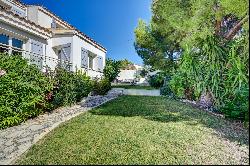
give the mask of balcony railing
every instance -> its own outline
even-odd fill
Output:
[[[68,61],[65,61],[51,57],[44,55],[38,54],[31,52],[18,48],[3,44],[0,44],[0,53],[5,53],[8,55],[19,55],[28,60],[28,63],[31,64],[36,65],[40,70],[45,71],[46,68],[51,68],[52,70],[56,67],[58,66],[67,69],[68,71],[72,70],[72,63]]]

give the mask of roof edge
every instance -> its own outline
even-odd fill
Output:
[[[59,20],[65,25],[72,29],[76,30],[80,35],[84,36],[85,39],[90,41],[88,42],[93,45],[97,45],[97,47],[100,47],[103,51],[104,49],[105,54],[107,51],[107,49],[103,46],[88,36],[84,33],[79,30],[75,27],[62,19],[58,16],[49,10],[45,7],[40,5],[25,5],[28,6],[37,6],[40,8],[37,8],[46,12],[53,17]]]

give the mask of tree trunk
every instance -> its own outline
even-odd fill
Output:
[[[212,92],[203,92],[200,98],[199,102],[199,106],[202,108],[208,109],[212,107],[213,105],[213,97],[211,93]]]
[[[249,17],[249,15],[247,15],[238,23],[225,35],[225,39],[227,40],[231,40],[237,33],[241,28],[244,23],[248,21]]]

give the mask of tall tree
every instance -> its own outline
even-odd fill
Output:
[[[136,39],[135,44],[135,48],[139,56],[144,60],[145,64],[150,65],[158,69],[168,69],[172,67],[174,55],[181,54],[186,47],[187,46],[195,48],[201,41],[206,39],[209,36],[216,36],[222,39],[223,42],[227,42],[231,40],[236,36],[240,34],[248,33],[249,13],[249,4],[248,0],[152,0],[152,18],[149,25],[139,19],[138,27],[135,30],[135,35]]]

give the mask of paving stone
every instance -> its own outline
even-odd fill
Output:
[[[6,156],[10,155],[10,153],[12,153],[15,149],[15,147],[13,146],[7,146],[9,147],[4,147],[3,151],[5,155]],[[9,157],[7,157],[7,158],[8,158]]]
[[[9,146],[13,145],[14,143],[13,139],[9,139],[8,141],[4,143],[4,146],[8,147]]]
[[[29,129],[33,131],[35,131],[43,129],[43,126],[41,125],[33,125],[28,128]]]
[[[12,131],[7,134],[6,132],[6,135],[4,137],[9,139],[10,138],[14,138],[19,136],[24,132],[22,131],[16,130],[18,131]]]
[[[16,143],[22,143],[27,142],[33,139],[33,134],[30,134],[29,136],[19,139],[15,140],[18,142]]]

